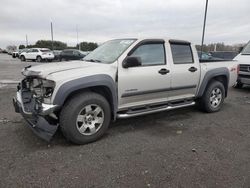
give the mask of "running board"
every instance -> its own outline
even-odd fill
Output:
[[[148,108],[144,110],[142,110],[135,112],[137,111],[131,112],[132,111],[125,113],[119,113],[118,111],[117,118],[122,119],[133,117],[155,113],[159,112],[172,110],[180,108],[187,107],[195,105],[195,104],[194,100],[193,102],[178,105],[168,106],[164,105],[164,107],[160,107],[156,109],[155,108],[151,109],[153,108]]]

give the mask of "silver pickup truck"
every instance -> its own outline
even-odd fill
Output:
[[[88,55],[81,61],[58,63],[52,63],[44,65],[26,67],[22,72],[25,77],[18,86],[17,96],[13,100],[14,105],[16,112],[20,112],[35,133],[42,138],[49,141],[55,133],[59,125],[66,139],[77,144],[83,144],[95,141],[101,137],[107,129],[111,120],[115,120],[118,118],[128,118],[163,111],[196,105],[205,112],[215,112],[220,110],[230,87],[236,82],[238,67],[237,63],[233,61],[200,62],[194,45],[187,41],[166,39],[117,39],[106,42],[100,46]]]

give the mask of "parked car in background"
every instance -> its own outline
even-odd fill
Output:
[[[198,51],[198,56],[200,60],[224,60],[220,58],[213,57],[210,53],[204,52],[201,53],[201,51]]]
[[[29,51],[23,52],[21,53],[20,56],[21,61],[31,60],[33,61],[42,62],[43,60],[52,61],[54,59],[54,55],[52,51],[50,49],[46,48],[32,48],[28,50]]]
[[[9,52],[5,49],[3,49],[2,52],[3,53],[7,54]]]
[[[13,52],[12,55],[13,58],[19,58],[20,54],[23,52],[25,52],[29,50],[25,48],[26,49],[20,49]]]
[[[30,48],[26,48],[19,50],[18,57],[19,58],[20,58],[20,54],[23,52],[27,52],[29,49]]]
[[[205,62],[200,63],[198,57],[195,47],[190,42],[181,40],[155,39],[114,39],[103,44],[90,53],[81,61],[77,61],[70,63],[53,63],[45,65],[33,66],[26,67],[22,72],[25,77],[18,86],[17,96],[12,100],[16,111],[21,113],[35,133],[42,138],[49,141],[60,126],[61,130],[66,138],[74,143],[81,144],[92,142],[100,138],[108,128],[111,120],[116,120],[116,118],[128,118],[158,112],[191,106],[197,103],[202,110],[209,113],[219,111],[222,107],[224,100],[227,96],[228,90],[236,81],[237,77],[237,62],[233,61]]]
[[[12,57],[15,58],[19,56],[19,51],[15,51],[12,53]]]
[[[14,50],[9,50],[7,51],[8,55],[12,55],[13,51]]]
[[[60,60],[60,56],[62,51],[60,50],[53,50],[54,58],[54,60],[59,61]]]
[[[234,59],[235,60],[237,60],[240,65],[240,68],[238,77],[237,82],[235,87],[238,88],[242,88],[244,84],[250,85],[250,41],[249,41],[242,51],[241,52],[241,53],[237,55]]]
[[[67,50],[63,50],[60,55],[59,58],[60,61],[78,60],[82,59],[83,58],[87,55],[87,53],[79,50],[73,49],[65,49]]]
[[[212,56],[216,58],[220,58],[226,60],[233,60],[238,54],[238,52],[234,51],[213,51],[209,52]]]

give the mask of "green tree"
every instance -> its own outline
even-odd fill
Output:
[[[38,40],[33,47],[43,48],[47,48],[52,49],[52,41],[50,40]],[[60,41],[53,41],[53,49],[56,50],[62,50],[67,48],[67,44]]]
[[[93,42],[81,42],[80,45],[80,50],[85,51],[92,51],[98,47],[98,44]],[[79,49],[79,45],[77,45],[76,48]]]
[[[25,47],[25,45],[19,45],[19,49],[24,49]]]

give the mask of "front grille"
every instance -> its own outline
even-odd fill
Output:
[[[240,64],[240,71],[245,72],[250,72],[250,65]]]

